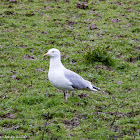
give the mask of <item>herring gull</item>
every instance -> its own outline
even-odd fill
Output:
[[[81,76],[74,72],[70,70],[65,68],[63,64],[61,62],[61,55],[59,50],[54,48],[52,48],[45,54],[43,55],[45,56],[49,56],[50,58],[50,63],[48,75],[49,80],[52,85],[57,88],[61,90],[63,90],[64,94],[64,98],[68,99],[68,93],[69,91],[80,90],[98,91],[101,89],[97,87],[92,85],[91,82],[88,81],[82,78]]]

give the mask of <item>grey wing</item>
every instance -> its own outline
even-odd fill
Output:
[[[73,88],[78,90],[79,88],[79,90],[82,89],[87,89],[89,85],[88,81],[84,80],[81,76],[70,70],[66,69],[64,72],[65,77],[72,83],[72,86]]]

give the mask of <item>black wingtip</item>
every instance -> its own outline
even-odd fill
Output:
[[[102,90],[101,89],[97,87],[94,86],[92,87],[98,91]]]

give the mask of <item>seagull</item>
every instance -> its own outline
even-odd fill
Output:
[[[48,76],[50,83],[55,87],[63,91],[64,93],[64,100],[65,98],[67,102],[67,100],[69,95],[69,91],[73,91],[73,94],[75,90],[83,90],[94,91],[98,91],[101,89],[97,87],[92,85],[91,82],[88,81],[82,78],[81,76],[74,72],[64,67],[64,66],[61,61],[61,54],[59,50],[55,48],[51,48],[53,49],[48,50],[48,52],[43,55],[45,56],[49,56],[50,58],[50,63],[49,67]]]

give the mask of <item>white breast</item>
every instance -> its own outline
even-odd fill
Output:
[[[72,85],[71,87],[72,83],[67,79],[66,78],[64,75],[64,73],[62,69],[56,68],[58,69],[52,69],[50,70],[49,68],[48,76],[49,80],[53,86],[54,86],[59,89],[64,90],[73,90]]]

